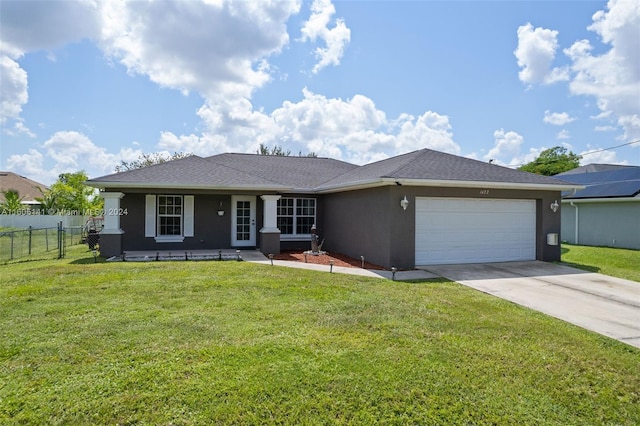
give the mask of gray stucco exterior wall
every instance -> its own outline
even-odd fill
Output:
[[[499,198],[510,199],[536,199],[536,259],[546,261],[560,261],[561,247],[547,244],[547,233],[561,233],[561,216],[560,209],[554,213],[549,206],[555,201],[560,202],[560,191],[538,191],[489,189],[489,193],[482,196],[477,188],[387,186],[385,187],[325,195],[322,203],[325,214],[324,232],[327,250],[339,252],[358,258],[364,255],[366,260],[386,267],[411,268],[415,267],[415,197]],[[400,206],[400,201],[405,195],[409,201],[409,206],[405,212]]]
[[[186,192],[177,190],[153,191],[134,189],[124,190],[125,195],[120,201],[120,208],[127,211],[127,215],[120,216],[120,226],[125,232],[122,236],[122,251],[149,250],[183,250],[216,249],[231,248],[232,195],[238,194],[202,191],[192,191]],[[145,198],[146,194],[185,195],[194,195],[194,237],[185,237],[183,242],[165,243],[157,243],[153,237],[145,237]],[[263,205],[257,193],[247,193],[247,195],[256,195],[256,247],[260,246],[260,232],[263,222]],[[225,215],[219,216],[217,212],[222,209]]]
[[[640,198],[636,201],[574,202],[573,206],[568,202],[564,202],[562,208],[562,240],[572,244],[616,247],[632,249],[640,249]],[[576,210],[578,221],[578,232],[576,237]]]
[[[560,199],[560,191],[536,191],[489,189],[488,195],[477,188],[420,187],[392,185],[374,188],[326,194],[295,194],[290,196],[315,198],[317,202],[316,223],[319,234],[324,241],[324,249],[332,252],[341,253],[357,258],[364,256],[367,261],[386,267],[411,268],[415,267],[415,213],[416,197],[499,198],[536,200],[536,256],[538,260],[551,261],[560,260],[560,246],[547,245],[547,233],[560,233],[560,211],[554,213],[550,208],[551,203]],[[120,226],[124,231],[121,241],[121,251],[150,250],[177,250],[218,249],[231,247],[232,196],[241,194],[203,191],[154,191],[155,194],[194,195],[194,237],[185,237],[183,242],[159,243],[152,237],[145,237],[145,197],[150,191],[133,189],[121,191],[126,194],[120,201],[120,207],[129,213],[120,217]],[[261,241],[262,234],[258,231],[263,227],[263,204],[258,193],[244,193],[256,196],[256,247],[265,247],[270,251],[276,251],[273,240]],[[311,248],[309,240],[280,240],[280,250]],[[400,206],[400,201],[405,195],[409,201],[409,207],[404,211]],[[217,212],[222,206],[225,214],[219,217]]]

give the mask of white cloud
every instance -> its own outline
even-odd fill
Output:
[[[9,120],[19,120],[23,105],[27,103],[28,99],[28,89],[27,91],[28,80],[26,71],[20,67],[18,63],[6,55],[0,55],[0,74],[3,78],[0,78],[0,92],[1,96],[0,109],[0,124],[5,124]]]
[[[226,143],[226,138],[209,134],[198,136],[193,134],[177,136],[171,132],[161,132],[158,147],[169,153],[179,152],[192,153],[202,156],[206,156],[221,152],[235,150]]]
[[[68,0],[64,1],[43,1],[36,4],[29,4],[32,2],[8,1],[2,3],[2,13],[0,19],[2,34],[3,50],[11,50],[15,52],[23,52],[42,50],[49,50],[70,42],[78,41],[84,38],[93,38],[97,36],[100,28],[97,2],[90,0]]]
[[[488,161],[493,160],[498,164],[514,163],[516,157],[519,153],[524,140],[524,138],[516,132],[512,131],[505,132],[504,128],[494,131],[494,146],[483,158]],[[507,157],[511,157],[509,162],[507,161]]]
[[[395,120],[388,120],[384,112],[376,108],[372,100],[362,95],[357,95],[347,100],[327,98],[304,89],[304,99],[297,103],[285,102],[282,107],[273,112],[272,116],[277,126],[281,131],[281,138],[287,141],[289,145],[300,146],[303,152],[312,152],[361,164],[426,147],[457,154],[461,149],[453,140],[448,117],[429,111],[418,117],[403,115]]]
[[[564,129],[562,130],[556,134],[556,139],[560,140],[564,140],[572,138],[571,137],[570,133],[568,130]]]
[[[23,121],[21,119],[17,119],[14,123],[13,128],[5,127],[3,125],[3,132],[10,136],[14,136],[22,134],[27,136],[31,138],[35,138],[37,136],[29,128],[25,126]]]
[[[48,184],[56,180],[59,174],[69,172],[76,172],[84,169],[90,177],[94,177],[106,174],[112,173],[121,160],[130,161],[138,158],[142,153],[141,149],[122,148],[118,153],[110,153],[94,144],[86,135],[73,131],[60,131],[55,133],[43,143],[40,150],[32,148],[25,154],[10,155],[5,162],[8,168],[43,183]]]
[[[36,7],[29,2],[9,1],[3,2],[0,17],[1,38],[0,45],[0,93],[2,100],[0,107],[0,124],[4,125],[10,121],[15,121],[13,130],[7,128],[3,129],[6,134],[13,135],[22,133],[32,137],[34,136],[25,124],[20,116],[23,107],[28,101],[28,74],[17,62],[26,52],[52,49],[69,42],[81,40],[82,38],[95,36],[99,27],[96,2],[88,0],[70,0],[61,2],[38,2]]]
[[[594,164],[625,164],[625,162],[618,162],[616,159],[616,151],[600,151],[600,149],[589,149],[578,154],[582,156],[580,162],[581,165]]]
[[[32,148],[27,152],[29,153],[12,155],[7,160],[6,164],[9,169],[17,172],[39,182],[46,184],[55,180],[55,173],[53,174],[43,166],[45,158],[42,153]]]
[[[320,39],[326,44],[325,48],[318,47],[315,52],[316,56],[319,60],[313,69],[313,73],[316,73],[327,66],[332,65],[339,65],[341,59],[344,54],[345,47],[350,41],[350,30],[346,25],[343,19],[337,19],[334,27],[330,29],[329,26],[332,17],[335,13],[335,8],[330,0],[314,0],[311,6],[311,14],[308,20],[304,24],[301,30],[302,34],[301,40],[315,42]]]
[[[284,1],[262,2],[239,1],[201,2],[190,1],[186,2],[114,2],[105,3],[102,12],[102,45],[108,55],[124,64],[130,72],[147,75],[152,81],[160,85],[186,91],[196,91],[208,99],[249,98],[255,89],[261,87],[270,79],[266,57],[279,52],[290,41],[285,23],[292,14],[298,13],[300,5],[298,1]]]
[[[550,124],[559,126],[567,124],[575,120],[575,118],[570,116],[568,113],[564,112],[559,113],[555,112],[552,113],[547,109],[544,114],[543,122]]]
[[[600,55],[592,55],[593,47],[588,40],[578,40],[569,48],[563,50],[572,61],[571,69],[573,76],[569,86],[572,94],[596,96],[598,106],[602,112],[597,118],[605,117],[611,112],[625,131],[624,139],[635,139],[640,137],[640,103],[638,99],[640,95],[640,39],[637,32],[640,27],[640,3],[636,1],[622,0],[611,0],[607,5],[607,11],[601,10],[593,15],[593,24],[588,28],[600,36],[603,43],[609,44],[612,48]]]
[[[306,87],[303,91],[304,99],[297,103],[285,101],[282,107],[273,111],[272,116],[277,124],[287,129],[291,139],[301,141],[312,140],[320,136],[324,138],[336,138],[365,129],[374,129],[380,127],[385,121],[385,114],[376,108],[372,100],[362,95],[357,95],[346,101],[339,99],[329,99],[324,96],[312,93]]]
[[[535,28],[529,23],[525,24],[517,29],[518,45],[514,53],[517,59],[517,63],[522,68],[519,72],[519,77],[521,81],[530,85],[540,83],[545,84],[549,84],[569,79],[567,68],[551,68],[558,46],[557,38],[558,32],[556,31],[542,28]]]
[[[606,125],[608,126],[598,126],[594,127],[594,131],[603,132],[612,131],[616,131],[617,129],[616,127]]]
[[[292,15],[299,13],[300,1],[274,1],[268,2],[231,1],[179,2],[108,2],[84,3],[80,15],[69,12],[67,19],[80,19],[83,15],[91,25],[69,22],[68,31],[48,29],[37,35],[27,34],[17,26],[12,27],[11,52],[18,55],[30,50],[49,49],[62,43],[89,37],[96,41],[109,59],[124,64],[129,73],[144,75],[157,84],[186,92],[196,91],[205,99],[197,113],[202,121],[202,133],[175,134],[171,132],[160,132],[157,148],[170,153],[176,151],[207,155],[222,151],[255,152],[260,144],[284,146],[295,154],[311,152],[358,163],[366,163],[424,147],[460,154],[460,147],[454,142],[449,118],[431,111],[416,116],[405,114],[391,120],[366,96],[356,94],[349,99],[329,98],[304,89],[300,101],[284,101],[281,106],[270,113],[253,109],[252,94],[271,79],[270,56],[279,54],[289,42],[286,24]],[[76,131],[57,131],[39,147],[22,156],[12,156],[6,164],[26,168],[29,160],[45,171],[33,175],[55,177],[59,173],[84,169],[92,176],[111,172],[120,160],[131,161],[141,153],[138,147],[109,152],[97,146],[85,135]],[[334,18],[335,8],[329,1],[316,1],[311,6],[311,15],[302,28],[302,40],[326,46],[315,50],[318,57],[314,73],[327,66],[339,64],[350,37],[350,31],[342,20]],[[55,13],[48,22],[43,15],[33,21],[64,26],[63,13]],[[22,79],[23,92],[26,96],[27,80],[16,61],[9,56],[9,63]],[[28,21],[29,7],[21,6],[22,21]],[[28,98],[15,97],[14,105],[22,106]],[[19,121],[19,110],[14,107],[12,117]],[[36,32],[31,22],[26,26]]]
[[[251,104],[247,101],[221,107],[217,105],[205,105],[198,111],[206,126],[206,131],[200,136],[191,134],[179,136],[165,131],[160,138],[159,147],[171,151],[186,151],[201,155],[207,155],[223,151],[256,152],[260,143],[270,146],[279,145],[284,146],[294,154],[314,152],[319,155],[342,159],[360,164],[426,147],[456,154],[460,153],[460,147],[454,142],[448,117],[429,111],[417,117],[405,114],[394,120],[388,120],[384,112],[377,108],[371,99],[359,94],[346,100],[325,97],[303,89],[303,98],[298,102],[285,101],[282,106],[269,114],[251,109]]]

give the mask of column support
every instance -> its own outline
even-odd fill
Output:
[[[101,234],[123,234],[124,232],[120,227],[120,217],[123,213],[120,207],[120,199],[124,197],[124,193],[118,192],[102,192],[100,194],[104,200],[104,226]]]
[[[282,197],[279,195],[262,195],[261,198],[263,201],[263,228],[259,231],[261,235],[260,242],[260,249],[263,254],[280,254],[280,231],[277,226],[277,201]]]
[[[99,244],[101,256],[108,258],[114,256],[118,256],[122,254],[122,236],[124,232],[120,227],[120,216],[125,213],[120,209],[120,199],[124,197],[124,194],[120,192],[104,192],[100,193],[104,200],[104,224],[100,236]]]

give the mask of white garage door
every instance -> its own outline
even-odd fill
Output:
[[[478,263],[529,260],[536,260],[536,205],[534,200],[473,199],[453,198],[416,198],[416,242],[415,249],[416,265],[464,263]]]

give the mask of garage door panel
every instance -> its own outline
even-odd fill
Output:
[[[416,264],[423,265],[445,263],[479,263],[518,260],[534,260],[536,252],[535,211],[535,200],[466,199],[450,198],[416,198]]]

